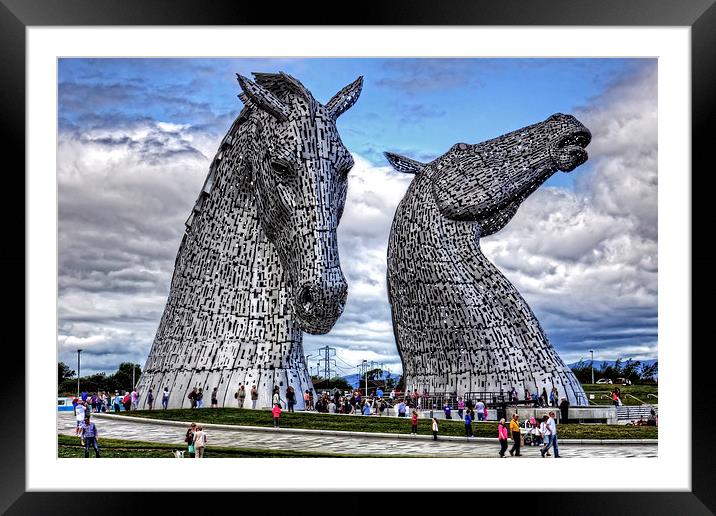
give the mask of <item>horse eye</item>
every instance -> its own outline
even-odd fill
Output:
[[[284,177],[290,175],[291,170],[287,164],[279,162],[273,161],[272,160],[271,165],[272,169],[280,176]]]

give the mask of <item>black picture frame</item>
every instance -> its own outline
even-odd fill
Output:
[[[31,26],[170,25],[472,25],[532,26],[547,25],[608,26],[680,26],[691,27],[692,131],[692,178],[708,176],[707,161],[712,145],[710,128],[716,118],[716,8],[713,0],[658,2],[654,0],[513,0],[434,3],[428,0],[390,0],[377,5],[351,4],[350,14],[337,2],[286,2],[279,9],[267,3],[214,0],[204,3],[186,0],[0,0],[0,113],[3,156],[20,158],[15,166],[5,168],[5,213],[25,213],[25,176],[14,171],[25,168],[25,90],[26,28]],[[715,424],[707,379],[713,368],[709,355],[710,341],[698,342],[695,324],[691,323],[692,343],[669,343],[691,348],[692,374],[691,394],[692,406],[665,408],[666,417],[682,417],[684,432],[691,432],[691,449],[682,442],[660,443],[664,446],[676,446],[691,455],[691,492],[657,492],[486,493],[478,496],[482,508],[488,498],[511,511],[534,507],[534,513],[602,514],[713,514],[716,510],[716,478],[712,462],[716,446],[710,431]],[[10,514],[66,514],[89,510],[105,514],[124,513],[146,503],[134,498],[149,496],[133,492],[129,506],[126,493],[85,493],[79,500],[77,493],[25,492],[26,459],[25,416],[28,404],[19,401],[3,412],[3,425],[11,434],[11,446],[5,434],[0,471],[0,509]],[[13,298],[3,311],[5,327],[20,335],[7,341],[4,393],[25,393],[25,356],[11,344],[25,339],[24,326],[17,323],[25,319],[25,255],[25,227],[17,223],[17,216],[6,218],[3,226],[5,242],[0,248],[0,264],[8,273],[4,283],[6,299]],[[709,235],[706,225],[714,217],[706,212],[708,188],[692,187],[692,235]],[[150,496],[164,505],[182,503],[180,511],[211,510],[197,493],[163,493]],[[692,244],[692,277],[698,277],[701,292],[711,288],[710,263],[706,255],[697,255]],[[708,321],[710,304],[692,297],[692,322]],[[216,508],[220,496],[230,503],[238,500],[214,493],[211,505]],[[639,471],[615,471],[615,475],[630,477]],[[505,488],[511,488],[511,479],[505,478]],[[598,492],[599,480],[595,477],[593,487]],[[78,485],[92,481],[78,478]],[[279,480],[276,485],[289,487]]]

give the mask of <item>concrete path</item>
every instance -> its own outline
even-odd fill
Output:
[[[207,457],[212,446],[238,447],[359,454],[399,455],[406,456],[416,455],[438,457],[473,457],[498,458],[499,445],[496,439],[490,443],[481,439],[468,441],[462,438],[441,438],[436,442],[431,439],[406,435],[386,437],[359,435],[341,435],[286,429],[261,429],[222,425],[203,425],[208,437]],[[100,437],[167,443],[176,443],[178,448],[184,448],[183,441],[188,425],[181,423],[166,424],[149,420],[132,421],[120,416],[93,415]],[[657,457],[658,444],[629,445],[625,444],[581,444],[560,442],[560,455],[565,458],[646,457]],[[57,421],[58,434],[74,435],[75,423],[73,414],[60,412]],[[539,447],[523,447],[521,458],[540,458]]]

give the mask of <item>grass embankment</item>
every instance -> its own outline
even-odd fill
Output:
[[[99,442],[101,458],[174,458],[173,450],[178,449],[186,451],[186,447],[183,443],[179,444],[169,444],[101,438]],[[297,458],[364,458],[387,457],[386,455],[350,454],[282,450],[276,449],[240,448],[232,448],[208,446],[205,452],[205,458]],[[58,435],[58,458],[84,458],[84,448],[81,444],[79,438],[74,436]],[[94,450],[90,447],[90,458],[94,458]],[[402,457],[398,455],[392,455],[390,457]],[[184,458],[190,458],[187,453]],[[410,457],[417,457],[417,455],[410,455]]]
[[[587,395],[594,394],[596,399],[590,400],[591,404],[606,405],[612,405],[610,393],[614,387],[620,388],[623,405],[630,406],[637,406],[642,404],[639,400],[649,404],[658,404],[658,398],[652,396],[658,396],[658,385],[633,385],[629,386],[602,384],[582,384],[583,389]],[[639,399],[638,400],[631,397],[632,396]]]
[[[281,416],[281,427],[344,431],[389,433],[402,434],[410,433],[411,427],[410,418],[404,418],[352,415],[326,414],[311,412],[283,412]],[[188,422],[245,426],[272,427],[273,423],[271,412],[267,410],[256,410],[232,408],[217,409],[204,408],[200,409],[176,409],[164,410],[121,412],[120,415]],[[589,425],[570,424],[559,426],[559,436],[564,439],[657,439],[657,427],[640,427],[620,425],[589,424]],[[439,435],[465,436],[464,423],[461,419],[439,420]],[[497,437],[497,422],[476,422],[472,424],[475,437]],[[431,421],[427,418],[421,418],[418,425],[418,435],[432,435]]]

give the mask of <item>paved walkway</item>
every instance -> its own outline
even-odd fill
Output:
[[[431,439],[413,438],[390,438],[348,435],[332,435],[298,432],[287,429],[251,429],[221,425],[203,425],[209,440],[206,454],[210,454],[211,445],[216,446],[359,454],[400,455],[407,456],[414,455],[440,457],[469,457],[498,458],[498,442],[468,441],[461,439],[440,439],[436,442]],[[139,422],[93,414],[100,437],[167,443],[176,443],[178,447],[184,447],[183,441],[188,425],[179,426],[154,422]],[[628,445],[609,445],[560,443],[560,455],[565,458],[648,457],[657,457],[658,446],[654,444]],[[57,422],[58,434],[74,435],[75,423],[73,414],[59,412]],[[522,458],[540,458],[539,447],[522,447]]]

